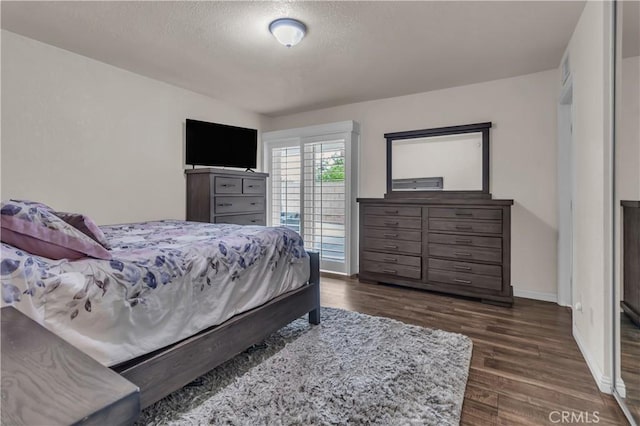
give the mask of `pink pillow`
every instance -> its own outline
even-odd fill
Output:
[[[4,242],[33,254],[53,259],[69,259],[74,260],[89,256],[95,258],[108,260],[112,257],[110,252],[80,231],[56,216],[50,211],[38,205],[15,201],[1,203],[0,215],[2,231],[0,239]]]
[[[110,247],[103,232],[92,219],[82,214],[77,213],[59,212],[55,211],[54,214],[63,220],[97,242],[105,248],[110,250]]]
[[[53,211],[54,209],[50,207],[49,206],[39,202],[28,200],[22,200],[10,199],[10,202],[15,203],[19,203],[27,205],[30,207],[38,207],[42,208],[46,210]]]

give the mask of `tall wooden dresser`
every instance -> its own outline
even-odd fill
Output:
[[[640,201],[621,201],[623,212],[622,234],[623,244],[623,252],[622,254],[623,264],[622,268],[623,272],[623,299],[621,305],[625,313],[634,323],[640,327]]]
[[[212,168],[199,168],[185,171],[187,176],[187,212],[186,217],[188,221],[219,223],[227,223],[245,225],[266,225],[266,183],[267,173],[249,172]]]
[[[480,298],[485,302],[506,305],[513,304],[513,293],[510,281],[510,257],[511,207],[513,200],[482,199],[406,198],[363,199],[357,199],[360,205],[359,280],[387,283]]]

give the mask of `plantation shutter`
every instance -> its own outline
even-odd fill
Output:
[[[301,193],[301,169],[300,146],[273,148],[271,152],[271,169],[270,173],[271,181],[271,226],[286,226],[300,233]]]
[[[303,142],[303,207],[304,211],[303,218],[302,234],[306,248],[320,252],[321,261],[323,269],[345,272],[345,227],[346,205],[345,154],[345,139]]]

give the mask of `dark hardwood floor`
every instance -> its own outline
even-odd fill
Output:
[[[626,388],[626,395],[625,402],[635,419],[640,420],[640,328],[631,322],[627,315],[623,313],[621,315],[620,335],[621,343],[621,375]]]
[[[393,318],[407,323],[464,334],[472,338],[474,345],[469,380],[467,385],[461,421],[462,425],[536,425],[553,424],[548,417],[552,411],[589,412],[593,423],[593,412],[598,411],[599,425],[624,425],[628,422],[612,397],[600,393],[571,334],[571,311],[552,303],[516,298],[513,308],[497,307],[462,298],[451,297],[423,291],[385,285],[362,283],[352,279],[322,276],[321,301],[322,305]]]

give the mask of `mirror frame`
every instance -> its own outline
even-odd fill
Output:
[[[387,194],[398,196],[401,192],[404,197],[424,196],[427,194],[430,196],[444,196],[472,194],[485,195],[489,195],[490,163],[490,139],[489,130],[492,126],[491,122],[479,123],[417,130],[389,133],[384,134],[386,141],[387,162],[386,166],[387,172]],[[392,147],[394,141],[434,136],[440,136],[473,133],[482,132],[482,190],[454,191],[393,191],[392,184]]]

